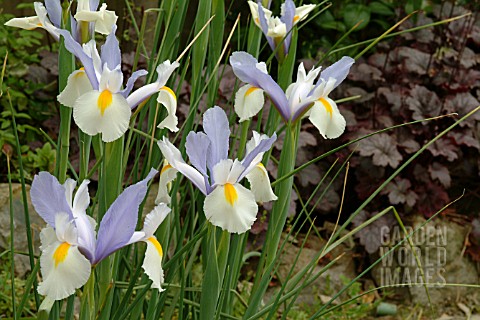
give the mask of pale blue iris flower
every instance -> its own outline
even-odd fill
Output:
[[[236,76],[247,85],[238,90],[235,100],[235,110],[242,120],[248,119],[255,115],[264,106],[263,91],[267,94],[285,122],[295,122],[306,115],[325,138],[336,138],[342,134],[346,125],[345,120],[340,113],[336,104],[332,99],[328,98],[329,93],[345,80],[355,60],[346,56],[324,70],[320,74],[320,68],[313,68],[307,73],[302,63],[299,65],[296,82],[291,84],[284,93],[281,88],[267,72],[265,63],[259,62],[251,55],[245,52],[234,52],[230,58],[230,63]]]
[[[243,233],[250,229],[256,218],[258,210],[257,202],[265,202],[277,199],[271,188],[267,172],[261,162],[264,153],[269,150],[276,139],[275,134],[271,137],[254,132],[252,139],[246,144],[246,155],[241,161],[228,159],[229,142],[230,132],[228,119],[225,112],[217,106],[206,111],[203,118],[203,124],[204,132],[190,132],[187,137],[186,144],[186,152],[192,165],[188,165],[183,159],[179,150],[165,138],[157,143],[169,165],[186,177],[206,196],[204,204],[204,211],[207,218],[212,224],[232,233]],[[241,180],[246,177],[250,181],[250,190],[240,184]],[[160,189],[165,189],[166,187],[161,177]],[[162,174],[167,174],[169,170],[162,170]]]
[[[153,168],[145,179],[125,189],[108,209],[100,223],[97,236],[95,230],[96,224],[94,219],[86,214],[90,199],[87,188],[89,181],[84,180],[73,197],[76,182],[70,178],[62,186],[56,178],[47,172],[41,172],[34,178],[31,189],[31,195],[32,203],[36,211],[48,225],[40,233],[42,254],[40,258],[41,271],[43,280],[39,285],[38,292],[54,300],[60,300],[69,296],[86,283],[91,274],[91,266],[95,265],[122,247],[142,240],[148,244],[143,265],[144,270],[153,282],[152,287],[162,290],[160,286],[163,281],[163,272],[161,265],[163,253],[161,247],[154,234],[158,227],[170,211],[166,204],[159,204],[146,216],[143,229],[137,232],[135,230],[137,223],[139,207],[147,192],[147,184],[157,172]]]
[[[92,136],[101,133],[103,141],[110,142],[120,138],[128,128],[131,115],[131,110],[154,94],[158,93],[157,102],[164,105],[167,109],[168,115],[157,127],[162,128],[167,128],[172,131],[178,131],[177,125],[178,121],[176,114],[177,100],[174,92],[165,85],[174,70],[180,65],[177,61],[172,63],[168,60],[157,66],[158,77],[156,81],[132,92],[135,81],[140,77],[147,74],[146,70],[136,70],[128,80],[123,90],[123,74],[121,70],[121,54],[118,41],[115,35],[115,25],[112,32],[107,36],[105,43],[101,48],[100,55],[97,50],[95,41],[92,40],[82,46],[65,30],[59,30],[60,35],[64,37],[66,48],[80,60],[83,65],[82,69],[73,72],[68,78],[67,85],[58,97],[58,101],[64,105],[73,108],[73,117],[75,122],[82,131]]]

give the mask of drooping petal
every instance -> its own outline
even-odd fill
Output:
[[[167,110],[167,116],[158,126],[159,129],[166,128],[173,132],[177,132],[179,130],[177,126],[178,122],[178,119],[176,115],[177,103],[176,95],[169,87],[163,86],[159,91],[157,99],[157,102],[164,105]]]
[[[252,16],[252,18],[255,24],[260,28],[262,28],[260,22],[259,13],[258,4],[253,1],[248,1],[248,3]],[[271,11],[267,9],[262,7],[266,20],[267,20],[272,16],[272,12]]]
[[[277,196],[273,192],[270,182],[267,170],[265,168],[262,163],[258,163],[246,176],[246,177],[250,183],[251,187],[251,191],[254,195],[257,202],[267,202],[277,200]]]
[[[310,5],[303,5],[295,9],[295,15],[293,20],[294,24],[294,25],[302,21],[307,17],[309,13],[315,9],[316,5],[312,4],[308,4]]]
[[[205,133],[201,132],[196,133],[192,131],[187,135],[187,137],[185,145],[187,154],[192,165],[205,177],[207,176],[207,157],[209,150],[211,142],[207,135]]]
[[[47,296],[55,300],[61,300],[75,293],[75,290],[81,287],[86,283],[90,276],[91,270],[90,262],[82,255],[77,247],[64,242],[56,241],[44,249],[40,258],[40,263],[43,280],[38,287],[38,292],[42,295]]]
[[[199,171],[185,163],[179,150],[165,138],[162,140],[158,141],[158,145],[165,159],[177,170],[190,180],[204,195],[208,194],[210,190],[210,186],[203,176]]]
[[[152,169],[145,179],[135,184],[130,186],[123,191],[113,203],[107,211],[100,224],[97,240],[97,245],[94,263],[97,263],[115,251],[121,248],[127,244],[134,233],[137,222],[139,208],[147,192],[147,184],[158,171]]]
[[[76,124],[82,131],[92,136],[102,132],[102,140],[106,142],[110,142],[119,138],[125,133],[128,128],[131,114],[131,110],[125,98],[120,94],[111,94],[109,90],[105,90],[101,93],[97,91],[91,91],[83,95],[77,99],[74,105],[73,116]]]
[[[62,92],[57,96],[57,100],[63,105],[69,107],[73,107],[75,102],[79,97],[88,92],[94,90],[84,70],[80,69],[75,71],[69,75],[66,86]]]
[[[355,61],[352,57],[344,56],[340,60],[323,70],[317,83],[315,88],[321,84],[322,80],[327,81],[331,78],[336,80],[335,84],[332,89],[332,90],[336,88],[339,84],[343,82],[347,76],[349,72],[351,67]]]
[[[239,122],[242,122],[251,118],[257,114],[261,110],[265,103],[264,95],[262,89],[249,85],[245,85],[240,88],[237,92],[235,96],[235,101],[234,105],[235,111],[240,118]]]
[[[169,186],[171,182],[175,179],[178,171],[169,164],[167,160],[164,160],[164,164],[160,172],[160,176],[157,196],[155,200],[155,204],[165,203],[170,205],[171,199],[169,192]]]
[[[165,291],[161,287],[161,285],[164,281],[164,273],[162,268],[162,264],[163,252],[162,248],[155,236],[152,236],[145,240],[147,244],[144,261],[142,267],[149,278],[152,282],[152,288],[156,288],[160,291]]]
[[[152,237],[155,233],[157,229],[164,220],[168,214],[171,210],[165,203],[159,203],[145,218],[143,229],[147,238]]]
[[[38,2],[34,2],[34,8],[37,15],[43,28],[46,30],[57,40],[59,39],[59,29],[52,24],[47,15],[47,10],[43,4],[44,3]]]
[[[271,76],[265,73],[257,67],[258,61],[252,56],[245,52],[234,52],[230,58],[230,63],[236,76],[242,81],[256,87],[263,89],[269,96],[275,106],[285,121],[289,121],[291,114],[289,108],[287,99],[284,92],[279,85],[275,82]]]
[[[41,172],[37,175],[35,175],[30,192],[31,200],[36,212],[41,216],[44,221],[48,223],[51,227],[55,228],[55,216],[59,213],[66,213],[72,221],[73,217],[70,207],[70,205],[67,201],[65,194],[65,189],[54,176],[47,172]]]
[[[341,115],[335,102],[329,98],[321,98],[320,101],[315,102],[314,106],[310,110],[310,114],[309,118],[312,123],[319,130],[321,135],[326,139],[332,139],[337,138],[344,132],[346,125],[345,118]]]
[[[243,233],[249,230],[256,219],[258,208],[253,193],[238,183],[234,184],[227,184],[218,186],[205,198],[204,207],[204,211],[207,219],[214,225],[226,230],[231,233]]]
[[[116,15],[114,11],[106,10],[107,5],[104,3],[98,11],[86,10],[77,11],[74,17],[78,21],[95,22],[95,31],[102,34],[107,35],[112,32],[112,28],[116,23],[118,17]]]
[[[159,91],[166,83],[175,69],[179,66],[179,63],[175,61],[172,64],[169,60],[165,60],[162,64],[158,65],[156,69],[158,76],[157,80],[153,83],[144,86],[136,90],[128,96],[127,100],[129,104],[132,109],[136,107],[139,104],[147,99],[152,95]]]
[[[42,27],[40,20],[37,16],[31,16],[33,17],[15,18],[11,19],[5,23],[5,25],[11,27],[15,27],[27,30],[32,30],[39,27]]]
[[[211,172],[215,165],[222,160],[227,159],[228,156],[230,132],[228,119],[224,111],[220,107],[216,106],[209,109],[203,114],[203,128],[211,142],[208,155],[207,153],[207,165]]]

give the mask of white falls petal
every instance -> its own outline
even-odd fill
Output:
[[[74,105],[73,116],[75,122],[80,129],[91,136],[102,133],[102,140],[106,142],[110,142],[119,138],[125,133],[128,128],[131,114],[131,110],[125,98],[120,94],[104,93],[110,97],[100,97],[104,92],[109,90],[104,90],[102,93],[95,91],[88,92],[77,99]]]
[[[326,139],[330,139],[337,138],[344,132],[346,125],[345,118],[341,115],[335,102],[329,98],[321,98],[320,101],[316,101],[311,109],[309,118],[313,125],[319,130],[321,135]]]
[[[82,255],[76,246],[71,245],[66,242],[62,242],[56,241],[44,249],[40,258],[40,263],[43,280],[38,287],[38,292],[43,295],[55,300],[61,300],[75,293],[75,290],[81,287],[86,283],[90,276],[91,270],[90,262]]]
[[[88,92],[94,90],[84,70],[78,70],[70,74],[67,81],[67,84],[63,91],[57,96],[57,100],[63,105],[69,107],[73,107],[75,102],[77,98]]]
[[[164,86],[159,91],[157,99],[157,102],[165,106],[167,110],[168,115],[158,126],[158,128],[166,128],[173,132],[177,132],[179,130],[177,126],[178,122],[178,119],[176,115],[177,101],[175,93],[168,87]]]
[[[95,22],[95,31],[102,34],[107,35],[111,33],[113,25],[116,23],[118,17],[116,15],[114,11],[106,10],[107,5],[104,2],[99,10],[100,11],[81,10],[76,13],[74,17],[77,21]]]
[[[251,191],[254,195],[257,202],[267,202],[279,199],[274,193],[271,187],[270,181],[267,170],[265,168],[262,163],[258,163],[246,176],[246,177],[250,183],[251,187]]]
[[[145,272],[152,282],[152,288],[156,288],[160,291],[165,291],[161,287],[161,285],[164,281],[164,273],[162,267],[162,263],[163,251],[161,246],[157,239],[153,236],[145,240],[147,244],[144,261],[142,266]]]
[[[253,193],[238,183],[234,184],[227,184],[216,187],[206,198],[204,204],[204,211],[207,219],[214,225],[226,230],[231,233],[236,233],[240,234],[249,230],[256,219],[258,208]]]
[[[240,118],[239,122],[242,122],[251,118],[257,114],[261,109],[264,105],[265,101],[263,91],[262,89],[249,85],[245,85],[238,90],[235,96],[235,101],[234,105],[235,111]]]

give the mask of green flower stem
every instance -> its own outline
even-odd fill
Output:
[[[103,164],[100,179],[99,193],[98,200],[99,204],[98,217],[97,221],[100,222],[107,210],[121,192],[122,188],[122,179],[124,175],[123,168],[124,136],[112,142],[104,144],[103,153]],[[111,265],[112,260],[110,256],[98,264],[98,276],[99,296],[100,306],[104,305],[106,309],[102,310],[102,314],[110,314],[112,303],[105,303],[107,298],[111,298],[108,291],[112,290],[112,275],[116,274]],[[113,265],[118,266],[118,262]],[[119,252],[114,255],[117,256]]]
[[[92,270],[90,277],[85,285],[84,285],[82,298],[81,299],[81,303],[80,320],[93,320],[96,314],[95,309],[95,269]]]
[[[80,150],[79,173],[79,179],[78,184],[80,184],[83,180],[87,178],[88,174],[89,161],[90,155],[90,149],[91,145],[92,137],[85,133],[80,130],[79,131],[79,138]]]
[[[270,277],[270,273],[271,267],[276,259],[276,255],[281,236],[289,211],[291,194],[293,183],[293,176],[291,176],[275,186],[275,193],[279,198],[273,205],[269,220],[264,249],[261,256],[259,266],[259,271],[256,275],[252,292],[261,292],[260,297],[266,291],[269,281],[263,280],[267,277]],[[278,176],[284,176],[293,170],[295,166],[296,155],[298,143],[298,137],[300,129],[300,122],[298,122],[288,124],[285,137],[284,143],[281,154],[278,170]],[[253,315],[259,307],[261,301],[251,298],[246,312],[243,318],[247,318]],[[251,297],[255,296],[252,293]]]
[[[200,319],[215,319],[215,314],[221,312],[217,308],[219,298],[225,273],[229,249],[230,235],[227,231],[222,231],[218,228],[210,224],[208,226],[207,242],[208,250],[202,254],[206,261],[205,260],[206,267],[202,287],[200,305]]]
[[[57,158],[55,170],[55,174],[60,183],[64,183],[66,179],[66,175],[68,164],[68,160],[70,137],[70,133],[72,113],[72,108],[66,107],[60,104],[60,123],[59,140],[57,144]],[[65,47],[62,36],[60,39],[59,58],[59,92],[62,92],[66,85],[68,77],[75,69],[75,62],[74,57]]]

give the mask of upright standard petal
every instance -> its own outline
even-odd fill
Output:
[[[37,175],[35,175],[31,188],[30,193],[32,203],[36,211],[51,227],[55,228],[55,216],[59,213],[66,213],[72,221],[73,217],[71,210],[70,205],[67,201],[65,194],[65,189],[54,176],[47,172],[41,172]]]
[[[340,60],[323,70],[317,83],[315,89],[323,82],[321,81],[327,81],[331,78],[336,80],[332,90],[336,88],[339,84],[343,82],[347,76],[349,72],[351,67],[355,61],[352,57],[344,56]]]
[[[264,152],[268,151],[276,140],[277,139],[276,132],[269,138],[264,134],[258,143],[252,151],[247,154],[241,163],[245,169],[239,178],[239,182],[244,177],[260,162]]]
[[[228,158],[229,142],[230,132],[228,119],[224,111],[220,107],[216,106],[209,109],[203,114],[203,128],[211,142],[208,155],[207,153],[207,165],[211,172],[213,168],[220,161]]]
[[[204,206],[204,210],[207,220],[213,224],[231,233],[236,233],[240,234],[249,230],[256,219],[258,207],[255,201],[255,197],[252,192],[238,183],[233,184],[228,183],[217,186],[205,199]]]
[[[332,139],[337,138],[344,132],[346,125],[345,118],[341,115],[335,102],[329,98],[322,98],[314,104],[314,106],[310,110],[310,114],[309,118],[313,125],[319,130],[321,135],[326,139]]]
[[[242,121],[248,120],[257,114],[263,107],[265,103],[264,95],[262,89],[249,85],[245,85],[240,88],[237,92],[235,96],[235,100],[234,107],[236,113],[240,118],[239,122],[244,122]]]
[[[95,254],[94,264],[99,262],[112,253],[126,245],[129,241],[133,234],[137,223],[138,213],[139,207],[145,197],[147,190],[147,184],[158,171],[152,169],[147,177],[143,180],[125,189],[113,203],[107,211],[100,224],[97,240],[97,246]]]
[[[121,65],[121,53],[118,40],[115,35],[116,27],[114,24],[110,30],[112,32],[107,36],[104,44],[101,48],[101,57],[102,65],[106,65],[111,70],[117,69],[116,68]]]
[[[61,28],[62,8],[59,0],[45,0],[45,6],[49,17],[51,21],[57,28]]]
[[[73,108],[75,102],[79,97],[88,92],[94,90],[83,68],[75,71],[69,75],[66,86],[62,92],[57,96],[57,99],[62,105]]]
[[[43,295],[55,300],[61,300],[75,293],[75,290],[81,287],[86,283],[90,276],[91,270],[90,262],[81,254],[77,246],[72,245],[66,242],[62,242],[56,241],[45,248],[42,252],[40,259],[40,264],[43,281],[38,285],[38,292]]]
[[[208,176],[207,171],[207,157],[210,149],[211,141],[205,133],[201,132],[196,133],[192,131],[187,135],[186,143],[185,144],[186,152],[192,165],[204,176]]]

